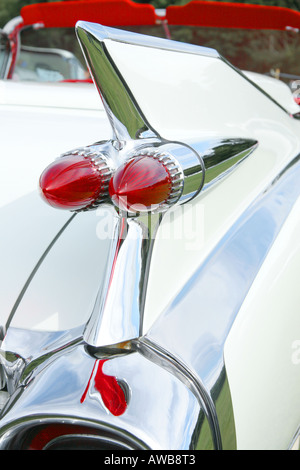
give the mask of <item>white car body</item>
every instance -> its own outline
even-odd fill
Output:
[[[199,411],[192,384],[184,390],[184,376],[199,382],[202,388],[204,404],[215,405],[216,415],[208,408],[213,430],[218,420],[223,448],[252,449],[287,449],[292,447],[299,433],[300,415],[299,397],[300,393],[300,292],[297,285],[300,269],[300,193],[299,189],[300,121],[297,117],[299,110],[287,86],[273,79],[254,74],[238,72],[214,52],[199,48],[183,50],[177,44],[152,40],[84,23],[81,27],[100,37],[128,88],[154,130],[164,139],[184,143],[203,139],[234,138],[254,139],[259,143],[254,151],[229,174],[185,205],[176,205],[170,217],[166,214],[159,226],[152,254],[140,337],[145,339],[144,347],[156,345],[159,352],[169,360],[182,365],[174,375],[179,392],[185,397],[175,419],[170,411],[163,417],[153,401],[165,392],[161,406],[166,409],[172,388],[163,372],[161,382],[150,381],[156,359],[145,359],[148,381],[144,386],[156,389],[148,403],[144,426],[134,421],[144,406],[133,392],[141,388],[132,377],[132,369],[141,367],[134,355],[123,356],[106,364],[106,372],[127,382],[132,394],[126,413],[117,418],[102,410],[98,420],[134,436],[149,449],[190,449],[189,437],[195,427]],[[1,168],[0,177],[0,215],[2,222],[0,250],[0,323],[4,327],[9,318],[9,327],[1,349],[8,353],[22,332],[65,335],[65,331],[84,330],[90,319],[101,282],[105,279],[106,259],[111,241],[104,239],[102,229],[114,218],[112,211],[105,206],[73,216],[67,211],[56,210],[42,202],[37,188],[40,175],[46,166],[61,154],[71,149],[113,139],[113,130],[95,86],[88,84],[47,84],[0,81]],[[33,399],[43,389],[43,369],[22,393],[22,397],[0,420],[1,446],[5,448],[11,423],[17,423],[25,409],[26,416],[51,416],[51,400]],[[226,410],[211,398],[217,377],[224,368],[231,404]],[[85,413],[70,402],[63,402],[67,415],[82,421]],[[15,352],[30,363],[30,344],[22,343]],[[124,293],[129,292],[130,286],[120,271],[118,282]],[[94,417],[102,405],[92,401]],[[134,266],[128,264],[128,276],[135,277]],[[169,429],[178,425],[178,437]],[[87,369],[81,383],[87,382],[89,373]],[[96,340],[93,348],[107,345]],[[50,361],[49,376],[56,363]],[[58,356],[57,368],[64,356]],[[80,358],[76,356],[73,363],[79,364]]]

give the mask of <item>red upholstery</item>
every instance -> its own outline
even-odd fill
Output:
[[[167,19],[169,24],[174,25],[204,26],[213,27],[255,29],[265,29],[284,30],[287,26],[300,29],[300,12],[285,8],[246,4],[229,3],[225,2],[193,1],[183,6],[171,6],[167,7]]]
[[[109,26],[144,25],[154,25],[156,20],[155,9],[152,5],[146,4],[137,4],[129,0],[77,0],[73,1],[35,4],[26,6],[21,9],[21,15],[25,25],[29,25],[37,23],[44,23],[44,27],[74,27],[78,20],[100,23]]]

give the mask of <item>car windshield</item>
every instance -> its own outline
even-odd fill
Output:
[[[261,73],[281,79],[288,83],[292,80],[300,79],[299,69],[300,55],[300,33],[293,29],[284,31],[266,30],[256,30],[221,28],[174,26],[158,25],[156,26],[141,26],[120,28],[143,34],[170,38],[174,40],[195,44],[215,49],[238,69]],[[13,78],[17,80],[50,81],[77,80],[87,80],[89,76],[82,53],[73,28],[49,28],[40,30],[26,29],[21,33],[21,47],[14,73]]]

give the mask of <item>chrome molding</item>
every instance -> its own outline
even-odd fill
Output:
[[[16,387],[1,412],[0,449],[21,449],[24,444],[23,438],[37,426],[46,426],[52,423],[78,425],[86,425],[95,429],[99,439],[104,438],[109,433],[108,441],[124,443],[131,449],[163,449],[192,450],[200,438],[204,447],[210,449],[214,448],[204,403],[200,402],[182,380],[147,358],[133,345],[128,345],[128,350],[116,349],[89,348],[80,337],[70,342],[63,335],[43,334],[10,328],[10,335],[4,340],[3,349],[18,349],[18,345],[23,344],[23,354],[27,356],[26,365]],[[104,373],[107,377],[116,378],[118,383],[126,385],[126,409],[116,416],[109,411],[96,384],[94,370],[99,362],[105,363]],[[33,340],[28,342],[31,335]]]
[[[200,155],[203,161],[205,172],[203,187],[200,192],[203,192],[208,189],[230,173],[240,163],[254,151],[258,146],[258,141],[251,139],[243,139],[239,138],[225,139],[220,138],[205,141],[189,142],[190,146]]]
[[[89,23],[80,23],[76,29],[77,34],[84,56],[85,57],[95,84],[101,97],[113,130],[115,139],[120,142],[133,139],[157,137],[157,135],[151,128],[145,117],[143,115],[130,91],[122,79],[116,66],[110,57],[106,49],[104,41],[94,34]]]
[[[296,432],[288,449],[289,450],[300,450],[300,426],[299,426]]]
[[[0,450],[27,450],[26,443],[28,437],[34,430],[52,425],[56,425],[62,422],[67,426],[74,427],[74,434],[65,434],[49,441],[42,450],[50,450],[53,445],[71,437],[80,439],[84,437],[90,439],[98,440],[103,446],[108,445],[111,450],[150,450],[145,444],[134,436],[121,429],[114,426],[91,419],[87,419],[79,417],[64,415],[57,415],[55,413],[48,415],[40,414],[33,416],[28,416],[23,420],[12,422],[0,430]],[[84,427],[88,430],[93,430],[96,434],[90,434],[87,430],[85,435],[75,431],[77,427]],[[95,447],[92,444],[92,449]]]
[[[92,346],[105,346],[124,342],[140,336],[143,323],[143,312],[147,282],[147,274],[153,246],[153,232],[156,232],[161,218],[160,214],[145,217],[129,218],[125,215],[115,215],[114,240],[109,259],[109,263],[106,273],[106,280],[99,290],[95,304],[84,334],[85,341]]]
[[[145,336],[134,342],[136,349],[151,361],[158,364],[162,367],[167,370],[180,380],[193,392],[205,414],[210,428],[211,436],[215,451],[216,450],[222,450],[222,443],[218,420],[214,403],[201,382],[201,379],[193,374],[183,363],[178,361],[176,357],[172,356],[169,352],[165,350],[160,346],[152,342]],[[201,448],[201,442],[197,442],[197,446]]]

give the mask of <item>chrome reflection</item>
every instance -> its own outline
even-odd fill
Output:
[[[205,175],[204,185],[202,191],[204,191],[209,188],[231,172],[240,163],[247,157],[257,148],[258,144],[256,140],[251,139],[231,138],[226,139],[216,139],[209,141],[191,143],[191,146],[194,148],[204,161]]]
[[[98,38],[89,23],[85,23],[76,27],[77,36],[96,86],[101,96],[116,139],[120,142],[130,139],[138,139],[144,137],[156,137],[157,135],[151,128],[135,101],[133,96],[120,75],[116,66],[110,58],[105,46],[105,42]]]
[[[200,378],[194,375],[184,364],[180,362],[166,350],[150,341],[145,336],[134,342],[134,343],[138,351],[150,360],[159,365],[173,374],[187,386],[194,394],[198,401],[210,427],[211,438],[214,445],[214,449],[218,450],[222,450],[222,444],[219,426],[215,408],[211,398],[201,382]],[[207,432],[204,436],[200,433],[194,443],[194,448],[204,449],[205,445],[203,441],[207,440]]]
[[[100,289],[89,321],[84,334],[85,341],[92,346],[105,346],[127,341],[140,336],[143,322],[143,313],[149,265],[154,239],[153,235],[157,230],[162,214],[148,215],[137,218],[129,218],[125,215],[121,216],[116,215],[114,221],[114,228],[113,243],[106,272],[106,278]]]
[[[299,451],[300,449],[300,425],[296,432],[294,437],[289,447],[289,450],[295,450]]]
[[[54,337],[44,334],[44,347],[49,351],[41,356],[41,349],[35,350],[34,341],[26,346],[29,354],[24,372],[19,380],[18,385],[1,414],[0,441],[0,449],[22,448],[22,438],[37,425],[43,426],[52,423],[60,423],[77,425],[84,424],[93,428],[100,437],[109,432],[113,441],[113,436],[120,442],[131,442],[130,449],[193,449],[201,434],[205,448],[214,448],[206,415],[192,391],[173,374],[149,360],[133,348],[119,355],[109,355],[107,348],[102,356],[102,348],[91,350],[80,338],[53,350],[50,344],[55,344]],[[100,361],[105,376],[114,378],[119,384],[126,383],[130,394],[126,409],[118,415],[111,413],[101,395],[94,390],[91,378],[92,371]],[[12,328],[12,336],[5,346],[15,349],[19,349],[14,339],[28,338],[29,332],[19,330],[15,336]],[[61,343],[62,337],[57,338],[56,346]],[[106,391],[110,394],[110,382]],[[81,397],[87,389],[83,401]],[[36,358],[30,361],[30,356]]]

